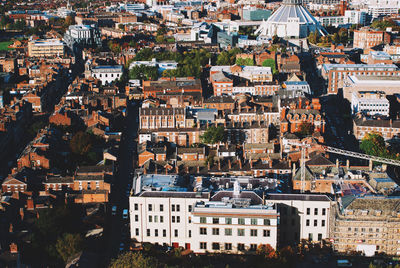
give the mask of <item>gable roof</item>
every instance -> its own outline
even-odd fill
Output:
[[[306,163],[307,166],[335,166],[335,164],[321,154],[317,154],[319,155],[316,155],[308,161]]]

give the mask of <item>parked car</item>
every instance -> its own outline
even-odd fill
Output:
[[[128,209],[124,209],[123,211],[122,218],[124,219],[128,219]]]
[[[117,206],[112,206],[112,214],[114,217],[117,213]]]

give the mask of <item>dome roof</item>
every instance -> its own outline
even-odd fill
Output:
[[[268,19],[268,22],[279,23],[285,23],[296,18],[298,18],[298,22],[300,23],[309,24],[318,24],[318,23],[314,17],[301,5],[297,4],[287,4],[285,3],[279,7]]]

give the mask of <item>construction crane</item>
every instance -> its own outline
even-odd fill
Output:
[[[400,161],[392,159],[374,156],[369,155],[351,151],[340,149],[333,147],[322,145],[323,149],[328,152],[356,158],[369,160],[371,166],[373,161],[374,161],[390,165],[399,166],[400,168]],[[309,144],[288,141],[287,144],[297,146],[301,149],[300,169],[301,175],[301,188],[300,192],[304,194],[305,186],[305,154],[306,149],[312,146]]]

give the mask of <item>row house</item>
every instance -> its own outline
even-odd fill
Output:
[[[167,159],[167,150],[166,146],[158,147],[151,147],[146,143],[138,146],[142,147],[138,150],[138,164],[139,166],[143,166],[146,162],[150,160],[157,161],[166,161]]]
[[[239,123],[243,122],[243,123],[247,122],[248,123],[261,121],[266,123],[267,124],[279,124],[279,113],[276,108],[271,109],[267,109],[262,106],[261,108],[253,107],[255,108],[250,108],[236,109],[230,112],[227,116],[230,121],[235,123],[239,122]]]
[[[302,125],[306,123],[310,124],[315,132],[319,132],[324,133],[325,131],[325,121],[322,116],[318,110],[310,109],[292,109],[286,110],[284,107],[282,110],[282,114],[284,114],[284,117],[280,124],[281,133],[287,133],[285,132],[295,133],[300,131]]]
[[[162,128],[166,129],[171,128],[184,128],[186,125],[186,108],[166,108],[161,107],[157,108],[139,108],[139,122],[140,129],[155,129]]]
[[[74,184],[74,180],[72,176],[64,176],[48,175],[43,183],[45,191],[63,191],[71,189],[73,189]]]
[[[222,110],[233,110],[235,107],[235,103],[236,103],[232,96],[215,96],[215,95],[208,98],[203,101],[203,106],[204,108]]]
[[[205,126],[200,126],[192,128],[169,128],[147,129],[139,129],[139,144],[147,141],[156,142],[163,141],[167,141],[182,147],[188,147],[194,144],[201,142],[201,135],[203,135],[205,130]]]
[[[238,144],[249,143],[267,143],[269,140],[269,127],[270,123],[262,121],[253,121],[251,122],[231,122],[225,126],[226,131],[226,135],[228,143]]]
[[[108,196],[112,187],[108,181],[112,178],[113,170],[112,166],[81,166],[83,167],[78,167],[73,177],[74,179],[73,187],[72,189],[78,193],[75,197],[75,203],[101,203],[108,202]]]
[[[19,170],[20,170],[25,167],[31,168],[36,169],[34,168],[50,169],[50,158],[51,158],[47,152],[38,148],[30,147],[28,152],[24,152],[22,156],[17,160],[17,165]]]
[[[355,137],[359,140],[364,139],[365,135],[372,132],[376,133],[380,133],[385,140],[389,140],[396,137],[400,135],[400,120],[373,119],[364,117],[360,117],[362,118],[357,118],[353,120],[353,132]]]
[[[176,152],[177,160],[186,161],[204,161],[206,158],[206,149],[205,147],[199,148],[178,147],[177,147],[176,150]]]
[[[192,77],[175,77],[173,78],[161,78],[155,81],[143,81],[143,98],[147,98],[151,96],[156,97],[157,93],[168,93],[166,92],[174,93],[197,92],[202,94],[202,90],[201,81]]]

